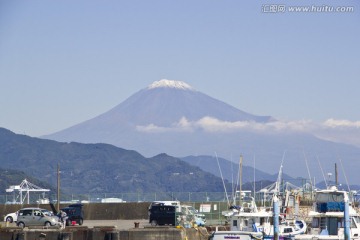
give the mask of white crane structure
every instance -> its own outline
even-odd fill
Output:
[[[13,185],[6,189],[6,192],[10,193],[13,192],[14,194],[14,203],[16,202],[15,199],[16,191],[18,191],[20,202],[18,203],[23,204],[25,200],[26,198],[27,200],[27,204],[31,203],[30,202],[30,192],[44,192],[42,193],[48,192],[51,190],[49,189],[44,189],[36,185],[31,183],[25,179],[20,183],[22,184],[18,185]]]

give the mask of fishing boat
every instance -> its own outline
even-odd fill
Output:
[[[225,231],[219,231],[217,227],[216,229],[212,234],[209,239],[214,240],[227,240],[232,239],[251,240],[259,240],[263,239],[263,235],[264,234],[255,232],[237,231],[229,231],[223,230]]]
[[[315,200],[312,209],[308,215],[312,220],[311,229],[307,234],[295,237],[296,240],[312,240],[314,239],[319,240],[346,239],[345,236],[346,229],[345,224],[345,204],[349,204],[348,218],[350,221],[348,239],[360,239],[360,217],[354,208],[352,203],[353,197],[351,192],[338,190],[337,186],[332,186],[325,190],[319,190],[315,192]]]
[[[230,226],[230,231],[215,231],[212,240],[237,239],[243,239],[242,235],[250,235],[254,239],[274,239],[274,213],[271,208],[258,208],[253,197],[247,196],[242,199],[242,204],[240,208],[238,207],[232,209],[232,214],[230,211],[223,213],[227,215]],[[279,239],[293,239],[295,235],[301,234],[305,233],[307,225],[304,220],[288,219],[282,217],[279,221]],[[254,233],[258,233],[255,236]]]
[[[295,235],[301,234],[305,233],[307,226],[304,220],[294,219],[288,219],[283,215],[276,215],[271,207],[257,207],[256,202],[250,191],[242,191],[241,186],[241,182],[242,156],[240,157],[239,172],[240,189],[239,194],[239,205],[230,208],[230,211],[224,211],[222,215],[226,216],[230,225],[230,230],[222,230],[216,229],[210,238],[212,240],[239,239],[274,239],[274,216],[276,216],[276,222],[277,232],[279,239],[293,239]],[[278,202],[277,196],[279,192],[282,172],[282,163],[281,165],[278,178],[275,188],[273,198]],[[276,205],[277,212],[280,213],[279,205]],[[278,222],[277,218],[281,216],[283,216]],[[285,196],[289,196],[287,193]]]

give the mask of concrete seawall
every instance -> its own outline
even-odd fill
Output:
[[[127,219],[148,219],[148,208],[150,203],[146,202],[137,203],[135,202],[130,202],[128,203],[94,203],[84,204],[83,208],[84,212],[84,220],[104,220]],[[14,212],[22,208],[29,207],[36,207],[45,208],[51,211],[50,204],[36,204],[12,205],[2,204],[0,207],[0,216],[3,218],[6,214]],[[70,204],[61,204],[60,207],[61,208],[68,206]]]
[[[181,240],[185,239],[192,240],[207,240],[209,235],[206,228],[191,228],[187,229],[183,228],[167,227],[134,228],[126,230],[119,230],[116,228],[111,226],[107,227],[96,227],[92,228],[72,226],[61,230],[55,229],[29,229],[25,230],[18,228],[10,228],[6,227],[0,229],[0,239],[3,240]]]
[[[97,227],[77,226],[69,226],[64,229],[46,228],[41,226],[22,229],[17,227],[12,227],[16,224],[14,222],[11,227],[6,227],[7,225],[3,222],[0,227],[0,240],[149,240],[182,240],[186,239],[191,240],[208,240],[208,234],[206,228],[190,228],[162,227],[153,227],[147,226],[139,228],[120,229],[115,226],[101,226]],[[125,220],[140,219],[148,219],[148,208],[150,203],[146,202],[138,203],[133,203],[96,203],[84,204],[84,217],[85,223],[89,220],[116,220],[121,219]],[[0,205],[0,216],[3,218],[8,213],[14,212],[22,208],[29,207],[36,207],[45,208],[51,210],[49,205],[26,204],[24,205]],[[63,204],[60,208],[68,206],[68,204]]]
[[[108,223],[104,220],[126,220],[132,224],[134,219],[142,219],[147,221],[148,217],[148,208],[150,203],[146,202],[138,203],[129,202],[131,203],[96,203],[84,204],[84,226],[70,226],[60,230],[52,228],[46,229],[43,227],[21,229],[13,226],[16,226],[14,222],[9,228],[3,221],[0,225],[0,240],[149,240],[208,240],[210,229],[207,232],[206,228],[187,228],[189,229],[170,227],[150,227],[150,225],[141,224],[141,228],[128,224],[126,228],[122,227],[113,226],[114,222]],[[39,207],[51,210],[50,205],[40,205],[34,204],[32,205],[0,205],[0,216],[3,218],[8,213],[14,212],[25,207]],[[310,207],[300,207],[300,217],[307,220],[306,217]],[[107,226],[90,225],[86,226],[86,222],[96,221],[100,219],[101,225]],[[226,209],[226,205],[222,206],[217,202],[219,209]],[[219,213],[215,213],[214,216],[220,216]],[[61,208],[69,205],[60,205]],[[198,203],[195,208],[199,208]],[[207,216],[209,221],[211,219]]]

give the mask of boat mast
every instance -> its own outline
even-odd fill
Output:
[[[319,166],[323,176],[326,187],[327,190],[329,186],[328,187],[328,183],[325,177],[323,169],[320,163],[319,157],[317,155],[317,159],[319,164]],[[314,184],[315,186],[315,182],[314,180]]]
[[[242,202],[241,198],[242,192],[242,165],[243,157],[244,156],[240,155],[239,173],[239,190],[240,188],[239,197],[239,207],[240,207],[239,211],[241,210]]]
[[[223,184],[224,189],[227,201],[228,206],[230,206],[230,202],[229,201],[227,192],[226,187],[222,173],[218,158],[217,154],[215,151],[216,158],[220,173]]]
[[[338,189],[338,176],[337,165],[335,162],[335,185]]]
[[[344,177],[346,181],[346,185],[347,183],[349,194],[351,192],[349,182],[348,183],[347,175],[345,173],[344,168],[342,163],[342,159],[340,157],[339,159],[341,166]]]
[[[253,195],[255,201],[256,186],[255,175],[255,154],[254,156],[254,160],[253,163],[254,161],[253,172]]]
[[[57,210],[59,213],[60,209],[60,166],[58,162],[57,169]]]
[[[279,171],[277,180],[275,184],[275,193],[279,195],[280,195],[281,188],[280,184],[281,186],[282,176],[282,171],[284,159],[286,151],[284,151],[280,167],[280,170]]]

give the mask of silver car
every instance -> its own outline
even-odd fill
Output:
[[[46,227],[55,226],[60,226],[59,217],[55,216],[49,211],[45,209],[37,208],[23,208],[18,211],[17,222],[17,226],[24,228],[26,226],[48,226]]]

